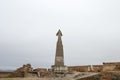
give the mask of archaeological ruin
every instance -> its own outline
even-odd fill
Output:
[[[66,66],[64,63],[64,53],[62,41],[62,32],[59,30],[56,35],[58,38],[56,48],[55,60],[54,65],[50,66],[52,67],[48,69],[46,68],[38,68],[34,69],[31,65],[32,64],[26,64],[24,65],[12,72],[0,72],[0,78],[48,78],[48,80],[120,80],[120,62],[103,62],[103,64],[101,65],[84,65],[80,66],[82,65],[74,66],[75,65],[71,66]]]

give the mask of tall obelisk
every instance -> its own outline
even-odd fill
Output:
[[[67,68],[64,64],[64,54],[62,42],[61,36],[62,38],[62,32],[59,30],[56,35],[57,37],[58,35],[58,41],[57,42],[56,49],[55,62],[54,66],[53,67],[52,65],[53,69],[54,72],[60,74],[58,73],[62,74],[60,73],[65,73],[67,69]]]
[[[58,35],[58,39],[56,47],[56,51],[55,62],[55,66],[64,66],[64,61],[63,48],[61,37],[62,37],[62,32],[59,30],[56,35],[57,37]]]

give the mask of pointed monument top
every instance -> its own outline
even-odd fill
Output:
[[[60,29],[59,30],[56,35],[57,36],[62,36],[62,33]]]

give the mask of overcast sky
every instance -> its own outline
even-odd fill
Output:
[[[88,65],[97,64],[101,64],[104,62],[114,62],[119,61],[120,63],[120,0],[0,0],[0,69],[15,69],[20,67],[24,64],[30,63],[31,64],[33,68],[43,67],[47,68],[54,64],[55,53],[56,47],[57,38],[56,34],[59,28],[61,30],[63,34],[62,41],[63,39],[64,55],[65,65],[70,66]]]

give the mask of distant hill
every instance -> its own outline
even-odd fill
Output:
[[[14,72],[16,70],[0,70],[0,72]]]

